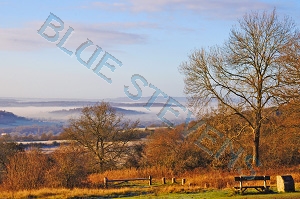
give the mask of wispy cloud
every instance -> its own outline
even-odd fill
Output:
[[[121,45],[142,44],[146,42],[147,38],[145,35],[138,34],[124,31],[120,31],[120,29],[124,30],[133,28],[137,26],[153,26],[155,25],[140,24],[128,23],[120,24],[122,23],[90,24],[82,24],[69,22],[65,22],[65,29],[60,33],[59,38],[60,40],[67,30],[70,25],[74,30],[73,34],[69,38],[69,40],[65,43],[71,48],[75,49],[81,44],[89,39],[93,41],[95,45],[98,45],[104,49],[114,48],[117,46]],[[37,50],[45,48],[53,47],[52,43],[48,42],[37,33],[37,30],[42,26],[44,22],[36,22],[32,23],[24,24],[24,26],[17,28],[0,28],[0,50],[5,51],[26,51]],[[49,28],[46,33],[50,35],[55,33]],[[55,44],[59,42],[57,41]]]
[[[238,17],[242,15],[247,11],[251,10],[264,9],[269,9],[275,6],[258,0],[196,0],[151,0],[127,0],[122,3],[110,2],[111,3],[98,2],[94,2],[92,5],[96,7],[99,7],[107,9],[125,10],[129,10],[135,12],[155,12],[175,10],[184,10],[196,12],[198,14],[208,18],[215,19],[229,19]]]
[[[128,2],[121,3],[117,2],[109,1],[111,2],[102,2],[96,1],[98,2],[92,2],[91,6],[94,8],[96,7],[100,7],[106,9],[113,9],[111,8],[118,10],[118,11],[123,10],[125,11],[126,10],[130,7],[128,7]],[[84,8],[90,8],[90,6],[85,5]]]

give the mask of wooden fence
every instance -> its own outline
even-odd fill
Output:
[[[132,181],[149,181],[149,185],[152,185],[152,177],[150,176],[147,178],[139,178],[123,179],[108,179],[106,176],[104,179],[104,186],[107,187],[108,187],[108,183],[111,182],[118,182],[122,183]]]
[[[104,185],[107,189],[108,185],[108,183],[113,182],[111,183],[115,182],[119,182],[119,184],[131,181],[149,181],[148,184],[151,185],[152,185],[152,177],[150,176],[147,178],[137,178],[121,179],[108,179],[106,176],[104,179]],[[163,177],[162,180],[162,184],[166,184],[166,178]],[[172,178],[172,184],[176,184],[177,183],[175,178]],[[186,182],[186,179],[182,179],[181,183],[183,186]]]

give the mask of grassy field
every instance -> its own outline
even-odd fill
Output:
[[[296,192],[292,193],[276,193],[276,176],[280,172],[276,171],[266,171],[271,176],[271,180],[267,184],[271,186],[272,193],[268,194],[259,193],[252,189],[246,191],[244,195],[236,194],[232,188],[236,183],[233,179],[235,175],[234,173],[212,171],[210,172],[202,171],[198,173],[194,171],[193,173],[184,173],[176,178],[178,183],[172,184],[170,179],[173,175],[170,171],[162,169],[156,170],[151,169],[149,170],[124,170],[108,172],[101,174],[91,175],[89,179],[91,181],[94,188],[77,188],[71,189],[55,188],[47,188],[36,190],[12,191],[6,191],[0,187],[0,199],[7,199],[11,198],[20,199],[33,199],[37,198],[54,199],[74,199],[91,198],[95,199],[110,198],[118,198],[135,199],[140,198],[144,199],[169,198],[173,199],[178,198],[187,199],[191,198],[198,199],[222,198],[253,199],[261,199],[265,198],[274,199],[300,199],[300,178],[299,169],[297,168],[292,171],[282,170],[281,173],[288,173],[292,175],[296,183]],[[153,178],[151,187],[149,186],[147,181],[138,181],[125,183],[118,185],[114,185],[110,184],[108,189],[103,188],[103,176],[109,176],[109,179],[118,179],[121,175],[123,179],[126,178],[137,178],[141,176],[147,176],[152,173]],[[165,176],[167,184],[162,184],[161,180],[161,176]],[[181,185],[181,177],[186,179],[185,185]],[[260,175],[264,175],[265,172]]]
[[[228,188],[223,190],[211,189],[204,189],[195,187],[191,189],[189,188],[183,188],[180,186],[156,186],[150,187],[144,186],[146,187],[132,187],[113,189],[47,189],[33,190],[29,191],[9,192],[0,192],[0,198],[3,199],[13,198],[26,199],[32,198],[59,199],[71,199],[92,198],[94,199],[115,198],[138,199],[136,198],[148,199],[165,198],[176,199],[174,198],[190,199],[194,198],[195,199],[225,198],[242,199],[255,198],[261,199],[265,198],[276,199],[300,199],[300,190],[298,185],[296,192],[290,193],[278,193],[274,192],[269,194],[264,194],[253,191],[246,192],[244,195],[235,194],[233,190]]]
[[[230,198],[234,199],[236,198],[239,199],[252,199],[250,198],[257,199],[299,199],[300,197],[300,192],[288,193],[280,193],[264,194],[252,192],[242,195],[234,195],[231,190],[220,190],[222,191],[216,190],[210,190],[212,191],[208,191],[199,193],[189,193],[191,194],[183,193],[182,194],[178,193],[165,194],[157,195],[147,195],[143,196],[127,197],[127,199],[139,199],[137,198],[146,199],[157,199],[155,198],[162,199],[215,199],[213,198],[220,199]]]

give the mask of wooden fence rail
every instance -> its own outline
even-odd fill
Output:
[[[112,182],[112,183],[116,182],[120,182],[119,184],[131,181],[149,181],[149,185],[152,185],[152,177],[150,176],[147,178],[136,178],[120,179],[108,179],[106,176],[104,179],[104,185],[107,189],[108,185],[108,183]],[[187,180],[183,178],[181,181],[181,185],[185,185],[186,181]],[[173,177],[171,182],[172,184],[176,184],[177,182],[176,183],[176,178]],[[166,184],[166,179],[164,176],[162,179],[162,184]],[[115,185],[117,185],[116,183]]]
[[[152,185],[152,177],[150,176],[147,178],[138,178],[122,179],[108,179],[106,176],[104,179],[104,186],[107,187],[108,187],[108,183],[111,182],[120,182],[122,183],[132,181],[141,181],[146,180],[144,181],[149,181],[149,185]]]

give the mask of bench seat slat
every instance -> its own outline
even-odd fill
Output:
[[[267,187],[261,186],[242,186],[242,188],[260,188],[265,189],[263,188],[268,188],[271,186],[265,186]],[[238,186],[233,187],[236,189],[240,189],[240,187]]]
[[[234,177],[235,181],[242,181],[240,180],[245,181],[260,180],[270,180],[270,176],[240,176],[238,177]]]

